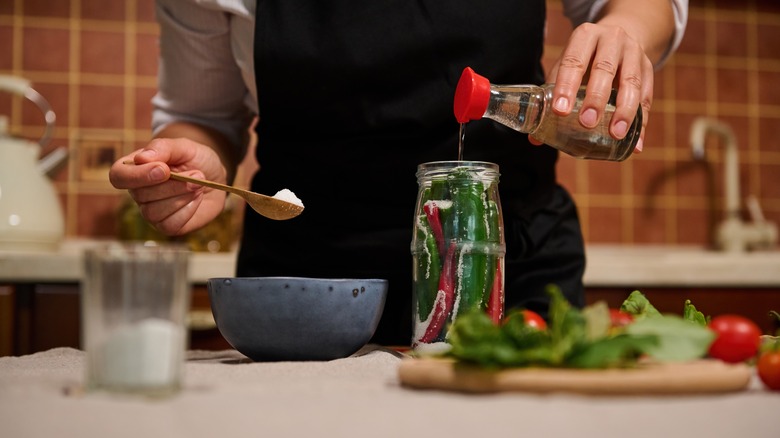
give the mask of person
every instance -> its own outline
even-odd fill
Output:
[[[545,83],[542,61],[546,25],[545,0],[503,0],[430,2],[405,0],[351,1],[157,0],[156,11],[160,27],[159,91],[153,99],[153,141],[116,161],[109,174],[113,186],[128,190],[144,217],[159,230],[170,235],[186,234],[206,224],[224,209],[225,193],[167,179],[171,171],[230,184],[246,151],[248,126],[256,115],[256,157],[260,168],[252,178],[251,189],[268,195],[288,187],[305,203],[304,213],[291,220],[273,221],[246,209],[237,263],[237,276],[285,276],[389,278],[388,299],[373,342],[388,345],[410,345],[412,333],[412,258],[410,248],[417,188],[415,173],[419,163],[457,159],[458,125],[451,111],[455,86],[464,67],[470,66],[496,83]],[[525,307],[547,316],[546,284],[557,283],[575,306],[583,306],[584,245],[574,201],[556,181],[554,148],[531,145],[528,138],[488,120],[468,123],[463,160],[496,162],[501,170],[500,190],[506,240],[505,278],[506,308]],[[641,104],[646,124],[653,94],[653,72],[679,45],[687,18],[687,0],[563,0],[564,11],[576,27],[546,79],[555,83],[555,112],[569,113],[578,86],[588,83],[580,122],[593,127],[601,116],[611,87],[618,88],[617,108],[609,132],[620,139]]]

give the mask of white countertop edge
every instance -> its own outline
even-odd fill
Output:
[[[643,245],[632,246],[618,245],[591,245],[586,248],[587,265],[583,281],[587,287],[617,287],[629,285],[633,287],[700,287],[704,286],[717,287],[780,287],[780,251],[751,252],[735,254],[715,251],[693,246],[677,246]]]
[[[52,252],[39,251],[19,252],[0,251],[0,282],[80,282],[84,275],[83,256],[84,250],[92,246],[98,245],[103,241],[74,239],[63,241],[58,251]],[[220,277],[235,277],[235,271],[236,251],[217,253],[193,252],[189,262],[188,273],[189,280],[193,284],[204,284],[209,278]]]
[[[588,287],[780,287],[780,251],[756,252],[741,254],[730,254],[706,250],[700,247],[638,245],[634,246],[593,244],[586,247],[587,264],[583,282]],[[16,252],[0,251],[0,282],[79,282],[83,276],[82,255],[85,248],[101,243],[99,240],[65,240],[57,252]],[[189,277],[192,284],[203,284],[210,278],[235,276],[236,251],[219,253],[193,253],[189,268]]]

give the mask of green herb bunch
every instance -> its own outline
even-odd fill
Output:
[[[603,301],[580,309],[573,307],[565,298],[557,286],[549,285],[547,291],[550,297],[549,322],[547,330],[540,330],[526,325],[521,309],[511,310],[501,324],[496,324],[483,312],[478,311],[461,314],[451,325],[449,334],[450,350],[445,354],[462,362],[490,368],[525,367],[555,367],[591,369],[634,366],[641,359],[663,362],[692,360],[705,356],[715,336],[706,326],[708,319],[687,300],[682,315],[660,314],[640,291],[633,291],[622,305],[620,310],[633,316],[633,323],[617,328],[611,325],[609,308]]]

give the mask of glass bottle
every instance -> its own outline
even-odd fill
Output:
[[[443,161],[419,164],[417,174],[419,189],[416,206],[413,237],[411,248],[413,259],[413,303],[414,325],[412,345],[416,352],[438,352],[450,348],[447,342],[449,325],[459,314],[476,309],[486,312],[496,323],[502,319],[504,310],[504,263],[505,245],[502,214],[498,190],[499,170],[496,164],[486,162]]]
[[[477,74],[471,68],[465,67],[456,89],[454,107],[456,119],[461,123],[484,118],[491,119],[520,132],[529,134],[548,145],[577,158],[616,161],[623,161],[631,155],[638,141],[642,126],[642,111],[640,107],[624,138],[619,140],[613,138],[609,133],[609,125],[615,110],[615,104],[617,92],[613,89],[602,117],[597,126],[593,128],[586,128],[579,123],[579,113],[585,94],[585,87],[580,88],[571,113],[566,116],[559,116],[552,111],[552,93],[554,84],[536,85],[492,85],[488,79]]]

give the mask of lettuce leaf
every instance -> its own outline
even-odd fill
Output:
[[[635,335],[621,334],[613,337],[605,337],[583,346],[580,350],[575,352],[568,358],[567,363],[568,367],[594,369],[616,367],[628,367],[634,365],[639,357],[646,351],[650,351],[658,342],[658,337],[651,335]]]
[[[656,336],[658,343],[643,351],[648,355],[661,362],[679,362],[693,360],[703,357],[707,352],[716,335],[713,331],[706,327],[686,320],[676,315],[664,315],[660,317],[642,319],[626,326],[626,334],[637,336]]]

